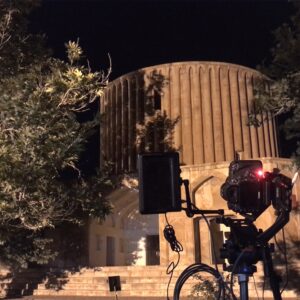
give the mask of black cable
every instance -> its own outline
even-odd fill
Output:
[[[275,243],[280,252],[284,255],[284,251],[280,245],[277,239],[276,235],[275,234],[274,239]]]
[[[220,276],[222,276],[219,271],[219,269],[217,263],[217,259],[215,242],[214,235],[213,237],[211,226],[207,218],[204,214],[201,214],[201,215],[205,221],[209,230],[210,235],[212,244],[212,250],[214,258],[214,262],[216,271],[219,272]],[[232,290],[223,279],[224,290],[224,294],[223,297],[225,297],[225,290],[228,289],[228,290],[232,295],[233,299],[235,300],[237,299],[233,292],[232,291]],[[195,204],[191,203],[192,205],[195,209],[199,210],[199,209]],[[218,299],[220,299],[221,295],[219,295]]]
[[[263,256],[263,260],[264,274],[263,279],[262,294],[262,300],[264,300],[265,289],[266,285],[266,261],[265,252],[264,252]]]
[[[183,250],[183,246],[177,240],[175,234],[174,228],[170,225],[166,225],[163,232],[164,232],[164,236],[165,238],[168,242],[169,243],[172,250],[172,251],[177,252],[182,252]]]
[[[211,225],[210,225],[208,220],[206,216],[203,214],[201,214],[201,215],[205,221],[209,230],[210,235],[212,244],[212,249],[214,260],[215,267],[218,272],[219,270],[218,271],[217,259],[216,250],[214,237],[212,233]],[[199,210],[199,209],[195,204],[191,203],[192,205],[195,209]]]
[[[288,265],[287,250],[285,234],[284,228],[282,228],[283,245],[283,249],[280,245],[277,239],[275,234],[274,239],[274,240],[277,247],[283,256],[284,258],[284,262],[286,271],[285,282],[280,292],[282,294],[283,292],[286,288],[289,282],[289,270]]]
[[[284,284],[280,292],[282,294],[283,292],[286,288],[289,282],[289,269],[288,265],[287,250],[286,240],[284,228],[282,228],[283,245],[283,252],[282,252],[284,256],[284,260],[286,272],[286,279]],[[276,242],[276,239],[275,240]]]
[[[167,286],[167,300],[170,300],[169,295],[169,289],[174,273],[174,272],[180,261],[180,254],[181,253],[177,252],[178,254],[178,258],[176,264],[173,262],[172,262],[168,265],[166,273],[168,274],[166,275],[170,275],[169,280]]]
[[[234,300],[237,300],[237,298],[234,293],[233,288],[233,282],[234,272],[238,265],[238,264],[245,252],[245,250],[243,250],[239,255],[235,261],[232,268],[231,272],[230,281],[230,290]]]
[[[167,217],[167,214],[165,214],[165,219],[167,224],[164,229],[163,233],[165,238],[170,245],[171,249],[178,254],[177,262],[176,263],[172,262],[168,265],[166,273],[170,276],[169,281],[167,287],[167,299],[169,300],[169,289],[171,281],[172,280],[174,271],[178,265],[180,261],[180,252],[184,251],[183,250],[183,247],[179,241],[177,240],[173,226],[169,224]]]
[[[196,273],[201,272],[206,272],[214,276],[217,280],[219,289],[218,290],[218,299],[221,299],[221,297],[225,298],[225,288],[224,281],[220,273],[215,269],[205,264],[199,263],[195,263],[184,270],[179,277],[176,283],[174,291],[174,295],[173,300],[179,300],[180,294],[182,287],[187,279],[192,276]]]
[[[208,227],[210,233],[212,244],[214,258],[215,264],[215,269],[205,264],[197,263],[190,266],[183,271],[179,277],[176,283],[174,291],[174,300],[179,300],[180,291],[183,285],[188,278],[199,272],[206,272],[212,274],[218,281],[219,290],[218,291],[218,299],[225,298],[225,290],[226,286],[224,282],[223,278],[218,269],[217,262],[217,258],[216,254],[215,243],[212,232],[211,227],[207,218],[203,213],[202,216],[206,223]],[[174,240],[173,235],[173,231],[172,233],[173,228],[168,222],[167,218],[165,213],[167,225],[164,231],[165,237],[169,242],[173,251],[178,248],[178,245],[175,244],[173,245]],[[192,204],[193,207],[199,210],[193,203]],[[182,247],[179,242],[179,248]],[[168,235],[170,230],[170,236]],[[173,274],[173,269],[172,270],[172,276]],[[178,265],[176,263],[175,267]],[[180,255],[179,253],[178,251],[178,255]],[[171,263],[168,268],[170,267]]]
[[[215,269],[218,271],[219,271],[217,263],[217,258],[216,251],[215,240],[212,232],[211,225],[210,225],[208,220],[206,216],[203,213],[202,216],[204,219],[208,227],[210,234],[212,245],[212,249],[214,260]]]
[[[256,290],[257,300],[260,300],[257,287],[255,278],[254,273],[252,276],[254,284],[255,292]]]

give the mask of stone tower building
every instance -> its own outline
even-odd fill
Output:
[[[233,159],[235,151],[243,152],[243,158],[274,157],[278,156],[275,128],[272,120],[266,115],[264,116],[267,120],[262,127],[257,128],[247,126],[255,81],[263,76],[254,70],[248,68],[230,64],[206,62],[190,62],[186,63],[176,63],[156,66],[143,69],[123,76],[111,82],[101,102],[101,110],[105,124],[102,129],[102,146],[103,156],[114,163],[118,172],[136,170],[136,154],[138,150],[135,143],[136,137],[136,125],[144,122],[148,107],[152,105],[153,109],[165,112],[170,119],[180,118],[174,135],[175,147],[180,149],[182,165],[191,165],[228,161]]]
[[[172,137],[173,146],[179,151],[182,171],[181,177],[189,180],[192,200],[200,209],[224,209],[227,216],[235,216],[234,212],[228,210],[226,202],[220,197],[220,187],[227,177],[229,164],[234,158],[235,151],[239,152],[242,159],[261,159],[267,171],[278,168],[287,176],[292,177],[291,162],[287,159],[279,158],[275,122],[268,114],[260,115],[265,121],[261,127],[248,126],[248,115],[251,109],[255,85],[258,79],[264,79],[263,75],[255,70],[242,66],[224,63],[198,61],[166,64],[145,68],[125,75],[111,82],[101,100],[101,113],[103,122],[101,126],[101,162],[109,161],[113,163],[116,173],[134,175],[137,171],[137,154],[146,150],[161,151],[166,147],[161,141],[159,130],[153,124],[152,133],[145,133],[141,142],[137,143],[139,132],[137,128],[142,127],[159,113],[172,120],[178,119]],[[120,187],[109,196],[114,206],[114,212],[103,224],[95,220],[91,222],[89,232],[89,265],[94,266],[143,266],[156,265],[167,266],[175,257],[161,233],[166,223],[163,215],[140,215],[138,211],[138,194],[136,190]],[[213,263],[212,244],[208,229],[202,217],[187,218],[183,212],[169,214],[169,221],[175,228],[177,237],[184,247],[180,263],[182,267],[196,262]],[[214,215],[209,219],[218,246],[223,242],[228,229],[222,225],[214,223]],[[263,229],[268,228],[274,221],[274,213],[270,207],[257,221],[257,226]],[[299,239],[299,230],[293,230],[298,223],[296,214],[293,220],[287,227],[288,236]],[[299,183],[293,190],[294,205],[300,198]]]

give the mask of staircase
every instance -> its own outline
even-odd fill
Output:
[[[127,296],[138,297],[148,296],[155,297],[165,297],[167,293],[167,286],[169,279],[169,275],[166,274],[166,267],[158,266],[133,266],[123,267],[100,267],[96,269],[83,269],[79,272],[72,273],[72,272],[67,271],[56,277],[56,283],[47,278],[40,284],[34,292],[34,296],[96,296],[101,297],[114,296],[114,292],[109,292],[108,276],[120,276],[121,282],[121,291],[117,292],[119,297],[129,297]],[[183,269],[175,270],[171,286],[170,284],[169,294],[172,295],[176,279]]]
[[[144,298],[159,299],[166,299],[168,282],[170,277],[166,273],[166,267],[160,266],[123,266],[121,267],[101,267],[93,269],[84,268],[79,271],[57,271],[53,270],[46,272],[43,270],[26,270],[19,274],[13,278],[2,279],[1,284],[2,296],[5,296],[5,291],[9,299],[16,296],[33,295],[30,299],[48,299],[48,297],[58,297],[66,297],[70,299],[81,296],[85,299],[89,297],[98,297],[95,299],[113,299],[115,296],[114,292],[109,292],[108,276],[120,276],[121,282],[121,291],[117,292],[119,299],[140,299]],[[184,269],[182,266],[174,271],[173,278],[169,288],[169,295],[172,299],[175,284],[178,277]],[[194,285],[198,282],[196,279],[189,280],[185,284],[181,292],[181,296],[186,296],[190,294]],[[250,279],[249,286],[249,295],[256,298],[257,296],[253,283],[253,279]],[[287,291],[283,295],[285,299],[299,299],[295,293],[291,291]],[[270,290],[266,290],[264,294],[266,299],[273,299],[272,294]],[[237,296],[239,294],[237,282],[234,289]],[[205,278],[205,272],[200,276]],[[261,289],[259,288],[259,296],[261,296]],[[261,283],[257,283],[258,288]]]

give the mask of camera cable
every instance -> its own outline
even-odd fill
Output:
[[[210,274],[217,279],[218,287],[218,295],[217,299],[225,299],[226,295],[226,290],[231,292],[224,279],[222,274],[219,271],[217,262],[216,245],[209,220],[205,215],[206,214],[201,214],[201,215],[206,223],[210,234],[212,246],[212,250],[214,259],[214,264],[215,268],[214,268],[202,263],[196,263],[192,265],[185,269],[179,277],[176,283],[174,291],[174,300],[179,300],[180,292],[182,287],[187,279],[195,274],[199,272],[205,272]],[[191,203],[192,207],[199,210],[199,209],[195,204]]]
[[[212,247],[213,256],[214,260],[215,269],[219,272],[217,262],[216,245],[213,233],[212,232],[211,226],[209,222],[207,217],[202,213],[201,215],[206,223],[208,228],[211,239]],[[197,210],[199,210],[199,208],[193,203],[191,203],[192,207],[196,209]]]
[[[275,234],[274,239],[274,240],[277,247],[283,256],[285,267],[286,272],[285,281],[282,288],[280,292],[282,294],[286,288],[289,282],[289,269],[288,264],[287,249],[285,233],[284,228],[282,228],[282,247],[278,242],[278,241]]]
[[[170,245],[171,249],[178,254],[178,257],[176,263],[173,261],[169,264],[166,271],[167,275],[170,275],[167,287],[167,300],[170,300],[169,295],[169,289],[173,276],[174,272],[180,261],[180,252],[184,251],[183,250],[183,247],[179,241],[177,240],[173,226],[169,224],[166,212],[165,215],[166,225],[163,232],[165,238]]]
[[[237,298],[234,293],[233,289],[234,281],[234,273],[236,269],[237,268],[240,261],[244,254],[245,254],[246,250],[244,249],[238,256],[234,263],[231,271],[230,282],[230,289],[232,296],[234,300],[237,300]]]
[[[215,269],[219,272],[217,261],[216,246],[215,239],[212,231],[211,226],[207,218],[203,213],[202,216],[206,223],[210,234],[212,246],[212,252],[214,260]]]
[[[254,284],[255,291],[257,296],[257,299],[260,300],[259,294],[258,291],[257,285],[254,274],[252,276]]]
[[[225,288],[223,279],[220,273],[215,269],[205,264],[199,263],[195,263],[184,270],[179,277],[176,283],[174,291],[174,300],[179,300],[180,298],[180,293],[183,286],[187,279],[199,272],[204,272],[208,273],[212,275],[217,279],[218,285],[218,299],[222,299],[221,298],[225,299]]]
[[[218,272],[220,277],[221,277],[222,285],[223,290],[222,293],[219,293],[218,298],[219,300],[222,296],[225,300],[226,293],[226,289],[229,293],[231,293],[231,289],[230,288],[224,279],[222,274],[219,271],[218,265],[217,262],[216,245],[214,236],[212,230],[211,225],[208,219],[205,215],[206,214],[201,214],[201,215],[206,223],[208,228],[211,240],[212,246],[212,252],[214,259],[214,264],[216,272]],[[195,205],[196,204],[191,203],[192,207],[193,207],[198,210],[200,209]],[[236,300],[236,298],[234,294],[231,296]],[[219,283],[220,285],[220,281],[219,279]],[[211,219],[214,220],[215,218]]]

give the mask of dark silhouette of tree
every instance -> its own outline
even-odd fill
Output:
[[[291,18],[289,23],[285,23],[274,31],[274,46],[271,50],[272,58],[270,64],[259,66],[259,70],[271,78],[267,83],[264,78],[262,83],[258,85],[255,98],[255,104],[251,116],[251,123],[259,126],[263,120],[257,117],[263,112],[268,112],[274,117],[285,115],[283,127],[286,139],[294,141],[293,157],[298,169],[300,166],[300,143],[299,141],[300,133],[300,47],[300,5],[295,3],[296,12]]]
[[[145,100],[145,118],[142,123],[137,123],[137,128],[136,141],[138,148],[145,152],[165,152],[176,151],[174,144],[174,133],[175,127],[179,120],[179,116],[173,120],[167,116],[166,112],[161,110],[161,99],[163,94],[163,90],[168,84],[168,79],[157,71],[155,69],[151,74],[147,76],[147,81],[144,88]]]

